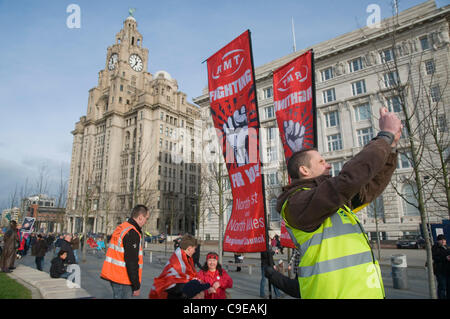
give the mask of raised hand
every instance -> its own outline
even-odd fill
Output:
[[[227,122],[223,124],[223,129],[229,144],[233,150],[234,154],[235,161],[239,167],[249,163],[249,158],[247,149],[248,135],[248,123],[245,106],[242,106],[240,110],[236,110],[233,115],[228,117]]]
[[[291,120],[287,121],[284,121],[283,126],[284,124],[285,135],[286,141],[292,152],[296,152],[302,149],[303,147],[303,143],[305,132],[305,126],[301,125],[297,122],[294,122]]]
[[[399,119],[395,113],[389,112],[388,111],[386,107],[381,107],[380,110],[379,126],[381,131],[386,131],[391,133],[394,134],[394,140],[391,146],[395,146],[399,140],[401,136],[401,131],[403,126],[400,119]]]

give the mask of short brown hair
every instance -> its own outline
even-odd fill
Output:
[[[180,242],[180,248],[184,250],[188,248],[190,246],[196,247],[198,244],[197,239],[191,235],[189,234],[185,234],[182,238]]]
[[[299,173],[299,167],[301,166],[305,166],[310,167],[310,161],[311,157],[310,157],[308,152],[313,151],[317,151],[317,149],[313,148],[309,148],[311,149],[305,149],[295,152],[289,159],[287,165],[288,173],[291,179],[298,179],[300,178]]]
[[[146,216],[148,211],[148,208],[146,206],[142,205],[136,205],[132,210],[131,214],[131,218],[136,218],[140,215],[142,215]]]

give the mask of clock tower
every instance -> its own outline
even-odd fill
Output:
[[[129,15],[123,23],[123,28],[116,34],[115,43],[107,48],[105,68],[99,72],[98,86],[92,89],[90,93],[93,101],[88,106],[87,118],[93,120],[103,116],[105,112],[112,111],[116,111],[120,113],[124,113],[128,112],[131,106],[136,100],[136,96],[141,92],[145,90],[145,84],[152,80],[152,75],[147,71],[148,59],[148,49],[143,47],[143,38],[137,29],[137,23],[134,17]]]
[[[200,152],[193,148],[199,136],[193,134],[201,129],[200,114],[196,106],[187,102],[186,94],[178,90],[178,82],[162,69],[152,74],[148,71],[148,49],[143,47],[143,36],[138,32],[136,19],[130,14],[123,23],[123,28],[115,35],[115,43],[109,46],[107,50],[104,68],[98,72],[98,84],[89,90],[87,111],[76,124],[73,132],[73,143],[71,167],[68,191],[67,218],[67,227],[72,232],[89,231],[111,233],[117,224],[126,220],[132,208],[137,204],[147,205],[153,214],[144,228],[152,233],[173,232],[193,232],[195,225],[192,206],[198,193],[200,170],[197,163],[192,162]],[[183,161],[174,161],[183,156]]]

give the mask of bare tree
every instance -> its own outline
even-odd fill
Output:
[[[398,112],[404,127],[403,134],[398,146],[402,162],[408,162],[412,169],[409,176],[404,174],[397,174],[391,183],[396,192],[404,202],[416,208],[420,215],[421,225],[426,245],[427,264],[432,266],[431,237],[427,226],[429,222],[427,209],[431,201],[438,202],[439,207],[445,207],[447,212],[450,206],[448,186],[449,186],[447,164],[445,160],[444,152],[448,149],[448,133],[443,134],[439,121],[445,113],[441,95],[448,85],[448,62],[445,70],[441,70],[439,81],[435,81],[434,76],[436,59],[424,59],[426,45],[434,46],[432,38],[422,38],[422,51],[419,51],[417,40],[411,30],[400,30],[397,17],[386,22],[386,33],[389,40],[389,47],[378,48],[375,41],[373,45],[375,51],[368,52],[367,56],[380,54],[382,70],[379,74],[379,99],[388,104],[390,111]],[[432,299],[437,299],[432,267],[428,267],[429,292]],[[413,198],[402,190],[398,185],[410,185],[413,192]]]
[[[224,214],[232,201],[231,196],[229,179],[227,175],[224,171],[224,166],[221,160],[216,163],[209,163],[203,171],[203,184],[206,189],[203,189],[204,193],[202,196],[203,205],[208,207],[212,214],[216,215],[218,217],[219,225],[218,243],[219,257],[219,262],[222,262],[222,258],[224,230]],[[203,216],[204,221],[208,216]]]
[[[63,175],[63,166],[61,163],[60,170],[60,182],[58,186],[57,195],[57,207],[60,208],[65,207],[67,198],[66,199],[67,193],[67,182],[68,182],[67,178],[64,178]]]
[[[49,174],[47,165],[45,163],[41,163],[41,164],[38,169],[38,175],[35,181],[35,191],[39,194],[44,194],[48,192],[48,180]]]

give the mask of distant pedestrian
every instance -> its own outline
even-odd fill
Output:
[[[76,232],[73,236],[71,243],[71,244],[73,251],[76,263],[80,262],[79,261],[78,257],[78,253],[80,245],[80,240],[77,233]]]
[[[139,296],[142,282],[143,254],[143,239],[142,228],[148,220],[150,216],[147,206],[142,205],[136,205],[131,212],[131,217],[125,222],[119,225],[113,232],[101,273],[101,278],[109,281],[112,287],[114,299],[128,299],[132,296]]]
[[[14,267],[14,262],[16,258],[16,250],[18,243],[19,238],[17,232],[17,225],[16,221],[12,220],[9,225],[9,227],[3,237],[4,245],[0,261],[1,270],[7,273],[11,272],[10,267]]]
[[[234,259],[236,264],[243,263],[244,256],[240,253],[234,253]],[[241,267],[237,266],[237,270],[235,271],[239,272],[241,271]]]
[[[450,251],[446,244],[446,240],[445,236],[441,234],[437,236],[437,242],[432,246],[433,269],[438,284],[437,289],[438,295],[438,299],[450,299]]]
[[[264,267],[272,264],[273,266],[273,256],[276,252],[271,249],[270,250],[270,254],[266,251],[260,253],[261,255],[261,271],[260,292],[260,297],[262,298],[266,298],[265,289],[265,287],[267,279],[265,276],[264,271]],[[272,286],[274,290],[275,295],[275,299],[280,297],[280,293],[278,289],[274,286]]]
[[[55,235],[54,237],[53,233],[49,233],[47,237],[48,252],[49,251],[53,249],[53,247],[55,240]]]
[[[74,254],[72,246],[72,236],[70,233],[66,233],[68,234],[65,234],[62,241],[60,241],[60,250],[63,250],[67,252],[67,256],[66,261],[67,264],[77,264],[77,261]]]
[[[64,239],[64,237],[61,233],[61,235],[59,235],[55,242],[54,247],[54,255],[56,256],[61,248],[61,244]]]
[[[48,246],[46,240],[41,236],[43,235],[39,234],[38,237],[37,241],[33,247],[32,248],[32,255],[35,256],[35,260],[36,266],[38,270],[43,271],[43,268],[44,258],[47,251]]]
[[[279,237],[277,233],[274,237],[274,238],[276,242],[276,247],[277,247],[279,252],[282,254],[283,254],[283,248],[281,244],[280,238]]]

